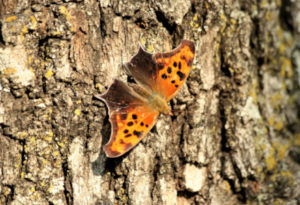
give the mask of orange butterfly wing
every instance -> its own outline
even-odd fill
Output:
[[[104,146],[104,150],[107,156],[112,158],[117,157],[122,155],[134,147],[150,130],[154,125],[159,114],[159,112],[153,110],[147,106],[139,96],[135,93],[125,84],[121,81],[115,80],[106,93],[101,96],[101,99],[103,99],[109,108],[110,120],[112,126],[112,130],[109,142]]]
[[[183,85],[187,78],[190,72],[194,57],[195,50],[193,42],[185,40],[183,40],[180,46],[172,51],[168,53],[158,53],[154,55],[156,62],[157,71],[156,82],[156,88],[168,101],[173,98],[179,88]]]
[[[156,92],[162,96],[168,101],[173,98],[177,91],[183,84],[186,80],[188,76],[191,69],[192,64],[194,57],[195,51],[194,42],[186,40],[182,40],[181,44],[175,49],[171,51],[166,53],[162,53],[152,54],[147,52],[140,48],[138,52],[131,60],[127,65],[129,71],[137,81],[146,86],[153,91]]]

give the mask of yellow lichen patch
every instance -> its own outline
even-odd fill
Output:
[[[144,37],[141,37],[139,41],[140,41],[140,43],[144,48],[146,44],[146,41]]]
[[[194,15],[193,19],[190,23],[190,27],[191,26],[193,30],[199,28],[199,24],[197,23],[198,19],[198,16],[196,15]]]
[[[275,117],[273,116],[267,119],[267,120],[270,126],[274,128],[275,130],[279,131],[283,129],[284,127],[284,123],[279,119],[275,119]]]
[[[16,73],[16,69],[14,68],[4,68],[2,71],[2,75],[5,76],[10,75]]]
[[[21,31],[21,34],[25,34],[28,33],[28,29],[26,25],[24,25]]]
[[[272,12],[268,11],[267,10],[265,17],[267,21],[269,21],[273,19],[273,15]]]
[[[51,142],[53,138],[54,135],[52,131],[49,131],[48,135],[43,138],[48,142]]]
[[[291,172],[289,171],[287,171],[281,170],[280,173],[281,176],[284,176],[293,178],[293,176]]]
[[[71,32],[75,32],[76,30],[74,26],[72,25],[70,29]]]
[[[65,6],[61,6],[59,7],[60,13],[65,15],[68,21],[70,19],[70,15],[66,7]]]
[[[53,156],[55,156],[56,157],[60,155],[60,153],[58,151],[54,151],[56,152],[53,152]]]
[[[10,16],[6,18],[6,22],[8,23],[13,21],[17,19],[17,16]]]
[[[48,136],[53,137],[54,135],[53,131],[51,129],[48,134]]]
[[[50,163],[46,160],[42,158],[41,161],[42,159],[42,163],[46,165]]]
[[[76,109],[74,112],[78,117],[81,113],[81,110],[80,109]]]
[[[30,151],[29,150],[27,145],[24,145],[24,151],[26,152]]]
[[[102,85],[99,83],[97,83],[95,87],[99,90],[98,91],[102,93],[103,89]]]
[[[216,133],[216,126],[213,126],[211,130],[212,133]]]
[[[51,78],[49,77],[53,76],[53,73],[51,69],[49,69],[44,76],[47,78]]]
[[[29,141],[32,143],[35,142],[36,138],[33,136],[31,136]]]
[[[154,47],[153,44],[149,44],[146,49],[148,52],[152,53],[154,51]]]
[[[230,22],[235,25],[237,22],[237,20],[232,18],[231,20],[230,18]]]
[[[30,16],[30,18],[32,22],[33,25],[32,29],[36,29],[37,25],[37,21],[35,17],[36,16],[31,15],[33,16]]]
[[[198,16],[196,15],[194,15],[193,20],[193,21],[197,21],[198,20]]]
[[[35,185],[31,188],[30,192],[31,190],[32,193],[36,191],[35,186]]]
[[[48,189],[48,190],[46,191],[51,193],[52,189],[53,191],[54,186],[51,184]]]
[[[52,34],[55,36],[60,36],[62,33],[59,31],[54,31]]]
[[[57,142],[57,143],[61,148],[65,148],[65,147],[64,143],[60,142]]]
[[[226,28],[228,19],[227,18],[224,14],[220,14],[221,24],[221,33],[224,33],[225,29]]]
[[[206,2],[205,1],[205,6],[207,10],[210,8],[210,5]]]
[[[32,61],[32,56],[29,56],[28,58],[28,62],[27,60],[26,65],[29,65]]]
[[[81,100],[77,100],[76,103],[77,104],[81,104],[82,103]]]
[[[269,124],[269,125],[273,127],[274,125],[274,117],[271,117],[267,119],[267,120]]]
[[[234,69],[230,67],[228,69],[232,75],[234,73]]]
[[[221,20],[226,20],[226,16],[223,14],[221,14],[220,17]]]
[[[24,179],[24,172],[21,172],[20,174],[20,178],[23,179]]]
[[[291,144],[290,142],[288,143],[277,142],[273,144],[273,145],[277,152],[277,159],[281,161],[284,159],[287,154],[289,147],[290,149]]]
[[[40,186],[44,187],[45,186],[45,182],[43,180],[40,184]]]
[[[274,154],[274,150],[272,147],[269,152],[269,155],[265,158],[266,166],[267,170],[269,171],[273,170],[276,166],[277,165]]]
[[[275,122],[274,128],[278,131],[282,130],[284,126],[283,122],[279,120]]]
[[[23,133],[19,133],[17,134],[18,138],[23,139],[27,137],[28,135],[28,133],[26,132],[21,132]]]
[[[293,72],[291,60],[287,58],[283,57],[282,59],[281,57],[281,62],[282,62],[281,66],[281,70],[280,73],[282,77],[286,77],[290,78],[293,77]]]
[[[226,191],[231,192],[231,188],[230,183],[226,180],[224,180],[224,184],[225,188]]]

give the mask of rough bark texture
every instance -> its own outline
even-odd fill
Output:
[[[300,2],[289,0],[162,0],[158,1],[108,0],[23,0],[1,0],[0,5],[0,76],[0,204],[214,204],[300,204],[300,192],[300,80]],[[107,112],[104,103],[93,98],[95,94],[103,93],[116,76],[127,81],[127,76],[121,71],[122,65],[136,53],[140,42],[149,52],[168,51],[178,45],[182,38],[196,41],[196,54],[192,71],[186,84],[171,103],[175,116],[161,116],[153,130],[129,153],[119,159],[106,159],[101,146],[107,142],[110,132]]]

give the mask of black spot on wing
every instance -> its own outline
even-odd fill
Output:
[[[185,79],[186,75],[180,71],[178,71],[177,74],[179,77],[181,82],[182,81]]]
[[[135,114],[133,114],[132,117],[132,119],[136,120],[137,119],[137,115]]]
[[[168,73],[171,73],[172,71],[171,67],[168,67],[167,70]]]
[[[135,135],[139,138],[142,136],[143,132],[144,131],[138,131],[134,130],[133,134]]]
[[[177,67],[177,62],[174,62],[173,65],[175,67]]]
[[[171,83],[174,84],[175,82],[175,80],[172,80]]]
[[[178,67],[180,70],[181,68],[181,62],[180,60]]]
[[[132,135],[133,134],[129,134],[125,135],[125,138],[131,137]]]
[[[132,126],[134,123],[131,121],[127,123],[128,126]]]
[[[161,76],[164,80],[165,78],[166,80],[167,76],[166,74],[162,74]]]
[[[123,134],[126,134],[130,131],[127,129],[126,128],[123,132],[125,133]]]
[[[144,123],[142,122],[139,124],[142,126],[144,126]]]

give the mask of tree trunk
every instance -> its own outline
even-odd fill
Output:
[[[0,77],[0,204],[143,204],[294,204],[300,204],[300,80],[300,17],[300,1],[281,0],[176,0],[145,1],[81,0],[56,0],[32,1],[2,0],[0,4]],[[196,51],[193,67],[187,82],[171,102],[174,117],[160,115],[157,124],[134,149],[124,156],[114,159],[107,159],[102,148],[109,138],[111,128],[105,104],[92,96],[105,92],[115,77],[127,81],[127,76],[121,68],[137,51],[140,43],[148,52],[166,52],[179,45],[182,38],[195,41]]]

